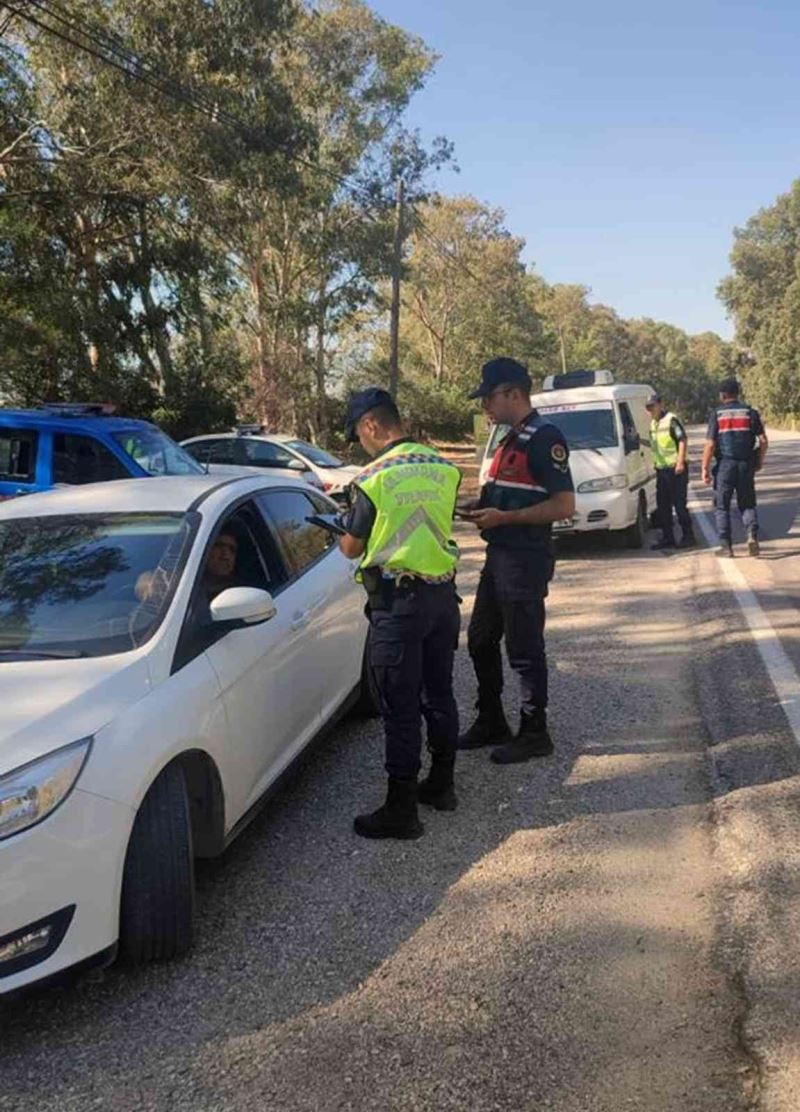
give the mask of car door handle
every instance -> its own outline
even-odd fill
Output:
[[[310,616],[310,611],[306,611],[295,614],[290,624],[290,631],[295,632],[303,628],[308,624]]]

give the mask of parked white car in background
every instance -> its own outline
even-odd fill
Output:
[[[303,440],[287,435],[262,432],[260,426],[241,426],[231,433],[200,436],[183,441],[181,446],[200,463],[235,465],[257,468],[268,467],[298,468],[310,471],[319,481],[324,491],[332,495],[340,493],[360,471],[359,467],[346,464],[334,455]]]
[[[531,396],[532,407],[560,428],[570,448],[570,466],[576,490],[576,508],[572,519],[554,524],[554,535],[576,532],[605,531],[620,536],[628,546],[636,548],[643,546],[650,513],[654,510],[656,481],[649,436],[650,419],[644,405],[652,387],[638,384],[615,384],[611,371],[574,371],[545,379],[543,392]],[[490,432],[480,471],[480,483],[484,482],[495,450],[508,431],[507,426],[497,425]]]
[[[97,484],[25,497],[0,506],[0,979],[0,995],[77,966],[110,961],[117,952],[135,961],[169,957],[186,950],[192,939],[193,859],[220,854],[307,745],[361,695],[365,639],[362,590],[329,534],[306,519],[334,508],[329,499],[309,487],[254,477],[223,480],[203,475]]]

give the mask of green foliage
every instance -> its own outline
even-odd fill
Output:
[[[719,294],[736,323],[737,340],[750,355],[742,361],[741,377],[746,387],[748,400],[763,409],[768,416],[783,417],[787,414],[800,414],[800,178],[788,192],[751,218],[743,229],[736,229],[730,260],[734,271],[720,285]]]

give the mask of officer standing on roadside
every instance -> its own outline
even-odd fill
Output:
[[[458,736],[458,712],[452,688],[453,661],[459,635],[460,617],[454,577],[458,551],[451,534],[460,471],[431,448],[414,442],[406,436],[393,398],[384,390],[373,386],[350,398],[346,428],[349,441],[357,440],[373,460],[353,481],[353,505],[344,520],[340,548],[347,558],[361,558],[358,575],[367,590],[370,627],[369,663],[384,724],[388,789],[385,805],[354,820],[355,832],[365,837],[411,839],[424,834],[417,812],[417,800],[447,812],[457,807],[453,776]],[[421,751],[421,716],[426,719],[428,744],[432,757],[429,775],[418,785]]]
[[[551,534],[552,522],[573,517],[575,502],[567,443],[558,428],[530,408],[531,380],[525,367],[511,358],[500,357],[483,365],[481,384],[469,397],[479,399],[492,422],[511,426],[496,452],[478,502],[463,512],[480,530],[488,545],[469,628],[468,645],[478,683],[477,718],[459,741],[460,749],[497,745],[490,758],[498,764],[514,763],[551,754],[554,748],[547,729],[548,677],[544,638],[545,600],[554,568]],[[519,676],[522,700],[519,734],[512,738],[502,707],[503,671],[500,643],[504,636],[510,665]]]
[[[739,400],[740,388],[735,378],[729,378],[720,383],[720,402],[710,413],[702,464],[702,477],[705,485],[711,485],[711,464],[714,457],[718,457],[718,468],[715,478],[715,508],[716,526],[720,543],[716,553],[723,557],[733,557],[730,508],[734,490],[747,537],[749,555],[758,556],[760,552],[755,486],[755,474],[763,464],[768,445],[766,433],[759,412]]]
[[[676,415],[665,409],[661,397],[656,393],[652,393],[645,404],[651,418],[650,439],[657,482],[657,517],[662,536],[659,541],[651,547],[656,550],[676,548],[673,525],[673,507],[683,534],[678,547],[687,548],[696,545],[690,514],[687,507],[688,477],[687,449],[688,445],[685,428]]]

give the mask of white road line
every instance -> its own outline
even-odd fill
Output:
[[[737,599],[771,680],[796,742],[800,747],[800,679],[776,632],[741,571],[737,568],[735,560],[723,558],[718,561],[722,572]],[[711,546],[716,546],[719,542],[713,525],[701,502],[694,500],[689,504],[706,539]]]

